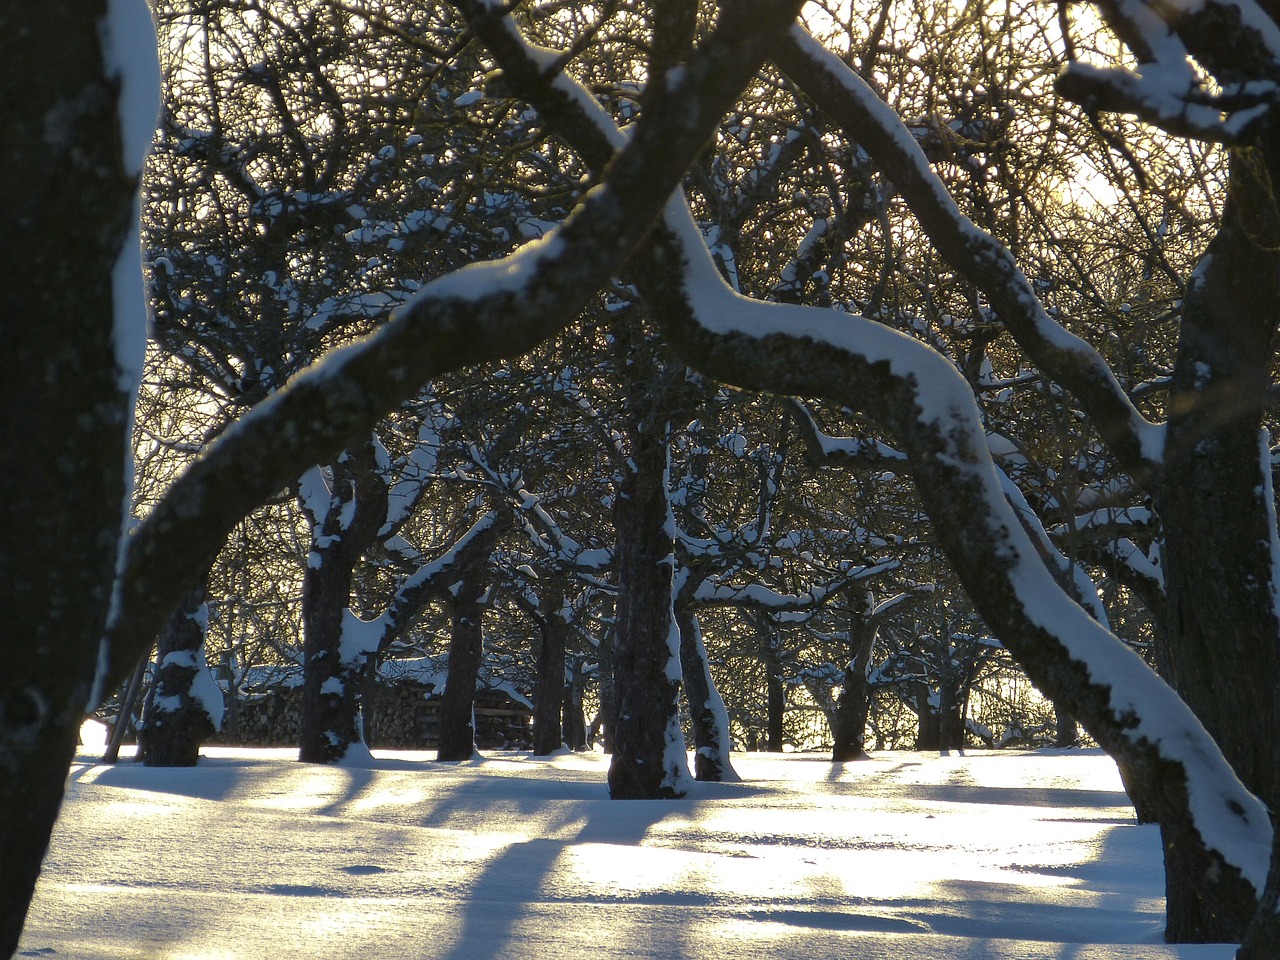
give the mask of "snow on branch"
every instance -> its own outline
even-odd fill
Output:
[[[1105,68],[1074,61],[1057,80],[1057,89],[1062,95],[1091,111],[1104,111],[1130,114],[1171,134],[1229,145],[1247,140],[1269,114],[1280,93],[1280,87],[1269,80],[1240,84],[1223,94],[1208,96],[1190,68],[1173,75],[1147,66],[1137,72],[1118,68]]]
[[[803,593],[786,594],[759,582],[742,585],[735,585],[717,577],[709,577],[700,581],[690,599],[707,606],[748,606],[769,612],[779,620],[805,620],[820,610],[836,596],[856,582],[871,578],[899,567],[901,563],[895,559],[849,569],[825,583],[812,586]]]
[[[402,583],[382,613],[372,620],[362,620],[349,609],[345,612],[340,645],[341,659],[344,664],[357,664],[362,657],[370,659],[399,637],[428,602],[443,593],[461,571],[489,554],[501,517],[497,510],[490,510],[473,523],[453,544],[434,559],[422,565]]]
[[[831,463],[864,467],[882,467],[889,462],[901,468],[908,466],[907,458],[899,451],[875,439],[862,437],[837,437],[823,431],[807,406],[798,400],[791,397],[785,404],[797,426],[805,449],[806,460],[813,466]]]
[[[1092,111],[1100,110],[1130,114],[1170,133],[1228,145],[1247,140],[1270,113],[1280,93],[1280,29],[1269,14],[1253,0],[1099,0],[1100,12],[1138,60],[1135,69],[1103,67],[1078,61],[1071,62],[1058,79],[1058,91]]]
[[[723,9],[718,23],[681,71],[672,71],[646,101],[646,110],[598,183],[559,228],[502,259],[470,265],[427,284],[372,334],[334,351],[259,404],[223,434],[179,477],[127,542],[118,603],[106,630],[110,661],[105,685],[117,684],[150,643],[182,591],[217,550],[234,524],[312,464],[326,462],[336,451],[366,441],[380,418],[442,373],[528,351],[564,327],[610,279],[647,232],[664,201],[764,59],[780,31],[793,21],[801,4],[743,0]],[[505,9],[473,2],[461,4],[497,35],[516,30]],[[539,68],[533,80],[547,81]]]
[[[892,171],[893,183],[941,254],[982,293],[1006,328],[1037,366],[1076,396],[1106,441],[1134,477],[1150,479],[1163,454],[1164,428],[1146,420],[1125,393],[1106,362],[1092,346],[1053,321],[1007,247],[964,215],[931,167],[918,142],[899,117],[855,72],[798,26],[793,28],[773,56],[776,64],[860,145],[882,170]]]

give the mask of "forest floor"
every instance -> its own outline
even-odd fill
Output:
[[[1161,856],[1157,829],[1136,824],[1113,762],[1097,751],[985,752],[960,756],[890,753],[836,768],[816,754],[734,754],[741,783],[697,785],[685,800],[612,802],[607,798],[605,756],[585,753],[542,758],[505,753],[462,764],[438,764],[422,753],[383,752],[365,765],[322,767],[297,764],[293,751],[208,749],[198,767],[182,770],[100,765],[89,746],[71,770],[69,793],[18,955],[59,960],[322,960],[326,958],[468,960],[755,960],[1001,960],[1230,959],[1235,948],[1223,945],[1168,947],[1163,944]]]

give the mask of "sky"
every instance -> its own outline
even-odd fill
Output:
[[[734,754],[742,784],[694,784],[692,796],[680,801],[610,801],[605,784],[607,757],[594,753],[538,758],[506,752],[468,763],[436,764],[427,753],[381,752],[366,766],[323,767],[296,763],[295,751],[208,748],[195,769],[149,769],[126,761],[112,768],[96,763],[98,730],[90,728],[89,743],[72,768],[67,798],[18,956],[84,960],[282,960],[444,958],[451,960],[563,960],[629,958],[862,960],[1184,958],[1229,960],[1235,948],[1225,945],[1166,947],[1162,942],[1162,878],[1158,832],[1135,823],[1113,762],[1099,751],[983,752],[960,756],[893,752],[838,767],[813,754]]]

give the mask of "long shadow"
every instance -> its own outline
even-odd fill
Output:
[[[567,840],[536,839],[512,845],[488,863],[475,883],[466,891],[463,923],[456,942],[439,960],[496,960],[509,954],[509,944],[517,937],[526,942],[529,933],[517,931],[518,924],[545,903],[548,913],[573,906],[556,898],[544,901],[537,895],[553,872],[556,863],[569,848],[587,843],[606,843],[614,845],[638,845],[654,825],[669,816],[685,814],[691,800],[653,801],[618,801],[607,799],[574,802],[575,806],[585,805],[578,834]]]
[[[1151,875],[1136,874],[1125,866],[1131,863],[1159,863],[1158,838],[1153,828],[1130,826],[1113,828],[1105,834],[1094,858],[1083,863],[1033,867],[1036,873],[1061,876],[1079,881],[1087,893],[1067,899],[1048,889],[1043,899],[1033,899],[1036,888],[1017,884],[946,880],[933,885],[947,899],[965,904],[953,913],[938,909],[939,899],[918,900],[911,915],[936,933],[975,938],[997,938],[1060,942],[1068,944],[1107,943],[1158,943],[1163,926],[1163,881],[1158,869]]]
[[[1122,791],[1088,790],[1072,788],[1003,787],[954,784],[956,785],[913,785],[905,789],[899,788],[891,792],[905,792],[914,799],[959,804],[1006,805],[1058,808],[1073,808],[1078,807],[1097,808],[1132,807],[1129,797]],[[871,796],[890,790],[878,791],[873,788],[867,792]]]

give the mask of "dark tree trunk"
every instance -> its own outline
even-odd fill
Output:
[[[301,701],[300,762],[330,763],[343,759],[350,745],[360,740],[357,726],[358,690],[342,658],[340,648],[344,614],[349,601],[352,570],[339,543],[330,549],[314,549],[312,556],[321,558],[307,567],[303,583],[304,682]]]
[[[323,510],[322,515],[313,515],[312,547],[303,581],[302,606],[304,667],[299,758],[301,762],[330,763],[341,760],[353,744],[362,742],[358,711],[363,680],[373,658],[372,652],[345,659],[342,650],[343,627],[351,597],[353,573],[358,560],[373,543],[386,518],[387,493],[384,481],[377,476],[372,446],[367,444],[354,454],[345,454],[332,464],[332,486],[327,499],[317,492],[309,511]]]
[[[963,749],[963,728],[962,711],[957,694],[954,675],[949,671],[943,673],[940,679],[939,710],[938,717],[938,750],[942,753]]]
[[[678,650],[672,650],[672,539],[668,528],[667,471],[668,445],[665,422],[631,432],[631,460],[635,467],[625,475],[615,508],[618,589],[614,655],[614,750],[608,775],[610,794],[614,799],[658,799],[682,796],[686,791],[687,769],[678,717],[679,673]]]
[[[148,711],[139,733],[139,756],[147,767],[185,767],[197,764],[200,746],[215,730],[215,725],[204,703],[193,697],[193,683],[199,671],[205,670],[203,651],[206,633],[206,623],[202,616],[204,609],[205,587],[203,583],[194,588],[174,612],[158,638],[156,659],[157,667],[156,680],[147,701]]]
[[[784,666],[779,650],[779,638],[777,628],[767,615],[755,612],[748,614],[748,619],[755,625],[760,659],[766,675],[766,712],[765,751],[770,752],[782,752],[785,738],[784,723],[787,700],[787,693],[784,677]]]
[[[564,746],[564,733],[562,729],[562,713],[564,706],[567,625],[561,614],[564,601],[563,590],[553,590],[540,605],[538,620],[540,632],[534,700],[533,725],[533,754],[545,757]]]
[[[1280,856],[1274,851],[1266,886],[1258,907],[1245,931],[1241,948],[1236,955],[1236,960],[1277,960],[1280,956]],[[1276,846],[1280,851],[1280,840]]]
[[[0,462],[6,465],[4,496],[0,497],[0,580],[4,585],[3,667],[0,671],[0,956],[11,956],[16,946],[60,803],[92,683],[107,616],[126,496],[124,476],[130,407],[116,360],[111,276],[129,218],[134,184],[122,169],[116,83],[103,77],[99,25],[105,3],[71,0],[52,15],[38,4],[11,3],[0,6],[0,115],[0,182],[5,184],[5,221],[13,232],[0,261],[0,310],[7,374],[0,382],[4,426],[0,431]]]
[[[1181,338],[1170,395],[1165,467],[1159,501],[1165,539],[1163,552],[1168,605],[1161,657],[1169,680],[1214,737],[1244,784],[1274,810],[1280,808],[1280,735],[1276,679],[1280,674],[1280,642],[1273,595],[1272,514],[1269,455],[1260,441],[1261,413],[1269,378],[1275,325],[1280,312],[1280,231],[1269,169],[1276,165],[1261,149],[1237,149],[1232,155],[1230,185],[1221,228],[1186,293]],[[1177,838],[1166,837],[1167,939],[1173,942],[1232,942],[1243,938],[1238,910],[1220,909],[1199,870],[1185,862]]]
[[[837,715],[833,735],[833,763],[866,759],[866,727],[870,711],[871,689],[864,669],[859,669],[856,659],[845,666],[843,688],[837,703]]]
[[[917,711],[918,721],[915,750],[939,752],[942,746],[942,721],[941,714],[934,710],[926,699],[920,705]]]
[[[1054,707],[1055,715],[1055,736],[1054,745],[1058,748],[1069,748],[1075,746],[1079,741],[1079,727],[1077,721],[1064,709],[1055,703]]]
[[[855,609],[850,616],[850,640],[855,652],[845,667],[841,694],[837,702],[836,722],[833,731],[833,763],[866,759],[865,745],[866,726],[870,708],[871,692],[868,675],[878,628],[869,622],[863,611]]]
[[[485,579],[476,572],[455,585],[450,597],[452,627],[449,650],[448,677],[440,706],[437,761],[466,761],[475,756],[474,704],[477,681],[483,653],[483,599],[486,592]]]
[[[599,711],[588,732],[588,741],[593,744],[596,738],[600,737],[603,753],[610,754],[614,753],[613,736],[616,708],[614,673],[613,669],[616,627],[616,623],[598,646],[599,666]]]
[[[782,752],[784,744],[784,722],[786,707],[786,687],[782,679],[773,669],[769,669],[767,676],[767,717],[766,748],[767,752]]]
[[[694,739],[694,772],[696,780],[707,782],[735,782],[740,779],[731,765],[727,712],[711,675],[697,617],[685,604],[676,605],[676,620],[680,633],[680,649],[686,696]]]
[[[562,724],[565,744],[573,751],[581,751],[587,749],[587,730],[584,712],[581,681],[568,683],[564,688]]]

